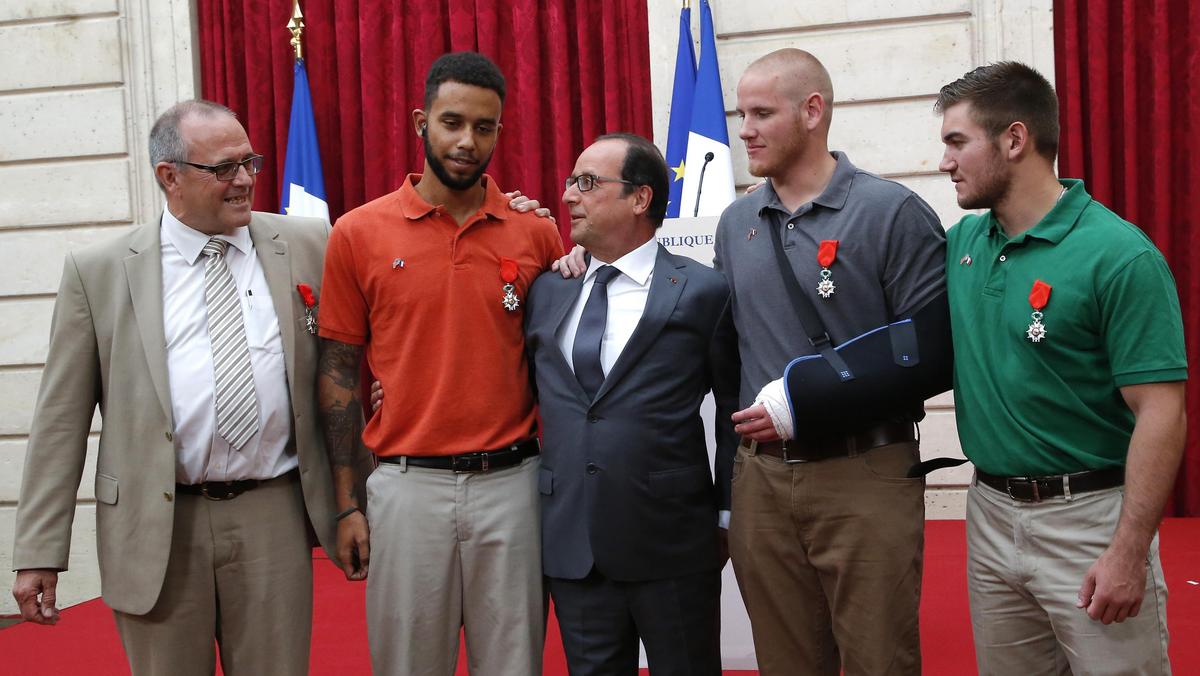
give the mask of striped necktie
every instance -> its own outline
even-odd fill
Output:
[[[259,429],[257,401],[248,346],[236,284],[224,258],[229,242],[214,237],[209,239],[201,252],[208,257],[205,266],[205,294],[214,373],[214,396],[218,434],[235,450],[240,450]]]

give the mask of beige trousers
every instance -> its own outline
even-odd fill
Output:
[[[907,470],[920,458],[916,441],[879,447],[853,456],[792,465],[741,446],[735,459],[729,544],[736,577],[749,615],[759,668],[762,676],[837,676],[843,668],[846,676],[919,674],[921,669],[918,618],[924,531],[924,478],[906,479]]]
[[[134,676],[210,676],[215,672],[216,644],[226,676],[287,675],[302,676],[308,674],[313,594],[311,545],[299,478],[294,472],[267,482],[228,501],[212,501],[198,495],[176,494],[171,551],[162,591],[152,612],[141,616],[115,612],[116,624]]]
[[[536,484],[539,459],[533,456],[514,467],[480,473],[461,473],[382,462],[367,481],[371,550],[366,602],[368,634],[375,676],[451,676],[456,669],[460,628],[465,630],[469,670],[473,676],[529,676],[541,674],[545,613],[541,571],[540,522]]]
[[[1123,487],[1032,503],[1017,502],[990,487],[976,484],[969,488],[967,510],[968,579],[971,616],[979,672],[983,675],[1155,675],[1170,674],[1167,646],[1166,604],[1167,592],[1159,558],[1157,535],[1152,542],[1145,566],[1146,579],[1145,596],[1138,616],[1106,626],[1089,618],[1085,611],[1076,607],[1077,594],[1087,571],[1111,541],[1122,507]]]

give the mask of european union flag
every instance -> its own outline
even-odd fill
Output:
[[[685,6],[680,13],[679,37],[665,157],[666,161],[672,172],[667,213],[667,218],[677,218],[680,214],[680,200],[683,184],[687,146],[696,76],[696,65],[691,30],[691,9]]]
[[[708,0],[701,0],[701,52],[695,87],[686,157],[686,170],[681,201],[682,216],[704,216],[719,215],[735,198],[732,164],[716,48],[711,8]]]
[[[294,87],[286,153],[281,200],[281,213],[296,216],[319,217],[329,221],[329,213],[306,68],[302,59],[296,59],[294,66]]]

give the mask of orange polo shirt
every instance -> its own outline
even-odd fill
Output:
[[[524,347],[523,324],[526,292],[536,277],[563,253],[561,237],[551,220],[513,211],[491,177],[484,176],[486,196],[482,207],[461,226],[442,208],[427,203],[414,188],[421,175],[411,174],[400,189],[357,208],[338,219],[328,242],[319,308],[319,336],[365,347],[366,360],[386,391],[382,408],[369,419],[363,434],[364,443],[379,455],[443,455],[498,448],[531,436],[535,425],[535,410]],[[516,261],[515,291],[521,306],[513,312],[505,308],[501,267],[505,259]]]

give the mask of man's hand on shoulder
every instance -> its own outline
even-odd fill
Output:
[[[17,572],[13,588],[13,594],[24,620],[38,624],[53,625],[59,621],[59,612],[56,606],[56,591],[58,571],[50,569],[24,569]]]
[[[526,213],[531,212],[535,215],[542,218],[546,218],[553,223],[557,224],[556,220],[549,208],[542,207],[538,201],[525,196],[518,189],[504,194],[510,199],[509,206],[512,209],[521,213]]]
[[[556,261],[552,263],[551,270],[559,272],[564,279],[569,278],[576,278],[584,274],[587,269],[587,262],[584,255],[586,253],[584,248],[579,245],[575,245],[571,251]]]

